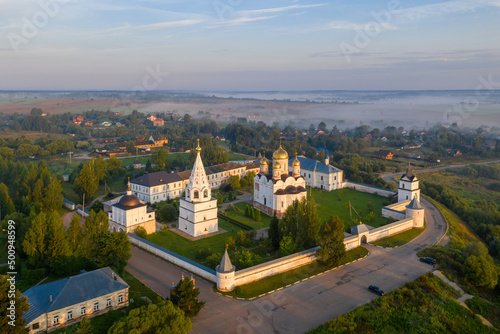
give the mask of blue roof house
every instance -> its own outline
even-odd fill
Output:
[[[34,286],[22,294],[27,297],[30,308],[23,316],[26,320],[26,326],[30,333],[49,332],[80,321],[84,317],[90,317],[102,314],[109,310],[129,306],[129,285],[110,268],[103,268],[45,284]]]

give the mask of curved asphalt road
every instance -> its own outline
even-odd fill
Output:
[[[213,293],[213,284],[200,279],[196,279],[196,286],[200,288],[201,293],[199,298],[205,300],[206,304],[198,316],[193,319],[193,333],[303,333],[327,321],[369,302],[378,297],[367,290],[368,285],[375,284],[387,292],[393,290],[431,270],[430,266],[420,262],[416,254],[420,250],[435,244],[445,233],[446,225],[439,211],[424,198],[422,202],[426,209],[427,230],[418,237],[406,245],[393,249],[383,249],[370,245],[364,245],[371,252],[366,258],[261,298],[251,301],[235,300]],[[169,296],[169,287],[172,282],[178,282],[182,271],[177,267],[133,246],[132,256],[126,269],[148,286],[164,297]]]

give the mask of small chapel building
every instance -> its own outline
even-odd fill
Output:
[[[145,203],[139,200],[137,196],[133,195],[131,189],[129,180],[126,195],[122,196],[117,203],[112,204],[108,213],[109,227],[111,231],[115,232],[124,231],[128,233],[133,233],[138,226],[144,227],[148,234],[156,232],[156,219],[154,210],[149,209]]]
[[[218,232],[217,200],[211,196],[211,187],[208,181],[205,169],[200,155],[201,151],[198,139],[198,145],[196,149],[196,157],[188,183],[185,189],[185,198],[180,198],[179,215],[179,230],[188,234],[191,236],[196,237],[206,234]]]
[[[266,214],[270,216],[276,215],[280,220],[284,216],[286,209],[296,200],[301,200],[306,197],[307,191],[305,187],[307,183],[301,173],[300,161],[295,156],[295,160],[291,163],[291,170],[289,170],[289,158],[288,154],[282,147],[280,142],[280,147],[273,154],[273,159],[270,171],[270,162],[264,156],[260,161],[260,172],[254,178],[254,189],[253,206]]]

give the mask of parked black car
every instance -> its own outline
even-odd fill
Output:
[[[425,258],[420,258],[420,261],[426,263],[433,265],[436,264],[436,260],[434,258],[428,257],[423,257]]]
[[[368,288],[370,291],[375,293],[381,296],[385,295],[384,294],[384,291],[379,288],[379,287],[372,285],[371,284]]]

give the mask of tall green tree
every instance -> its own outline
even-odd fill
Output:
[[[285,236],[281,239],[279,247],[280,253],[284,256],[290,255],[295,253],[299,250],[298,246],[292,237],[288,235],[289,236]]]
[[[318,238],[318,243],[320,247],[317,252],[318,259],[325,264],[331,266],[338,266],[341,262],[346,252],[344,242],[344,222],[337,216],[332,216],[321,226]]]
[[[271,221],[270,226],[268,231],[268,235],[271,240],[272,245],[275,250],[278,250],[280,245],[281,238],[280,236],[279,219],[278,219],[275,214]]]
[[[113,266],[120,272],[122,272],[131,256],[131,244],[125,231],[121,232],[109,233],[101,233],[99,236],[97,262],[100,266]]]
[[[22,246],[25,253],[28,257],[28,262],[33,265],[42,265],[45,259],[46,249],[46,245],[45,240],[47,232],[46,219],[46,214],[42,212],[31,221],[31,226],[27,232],[23,241]]]
[[[59,266],[64,265],[64,261],[71,253],[70,247],[67,239],[65,233],[65,228],[63,224],[62,220],[57,211],[55,211],[47,215],[47,231],[45,240],[46,248],[46,255],[48,262],[50,266],[58,271],[63,268],[56,268]]]
[[[4,183],[0,183],[0,221],[7,215],[12,213],[15,211],[15,207],[13,202],[9,194],[8,188],[7,187]]]
[[[0,333],[21,334],[29,333],[29,331],[25,326],[26,320],[21,316],[29,310],[29,305],[25,296],[22,296],[20,291],[16,289],[14,294],[12,297],[8,292],[10,288],[11,282],[7,280],[11,277],[10,276],[4,275],[0,275]],[[11,313],[11,301],[15,301],[15,305],[13,308],[13,317],[8,317]]]
[[[289,236],[293,239],[299,250],[311,248],[316,246],[316,244],[320,226],[320,219],[317,214],[314,199],[312,199],[309,203],[305,198],[300,201],[296,200],[287,209],[284,217],[280,222],[280,229],[282,237]]]
[[[183,334],[189,332],[192,327],[191,320],[186,316],[184,312],[177,307],[170,301],[164,300],[157,304],[152,304],[131,310],[127,317],[115,323],[108,331],[109,334],[133,333],[135,334],[158,333]]]
[[[98,188],[99,182],[104,179],[107,170],[108,164],[101,158],[97,159],[89,160],[83,166],[79,174],[76,178],[74,184],[74,190],[79,196],[82,201],[83,197],[83,194],[85,194],[87,201],[93,198]]]
[[[151,158],[151,162],[155,165],[154,170],[157,171],[162,171],[166,169],[167,168],[168,160],[168,151],[162,148],[154,153],[153,154]]]
[[[43,193],[43,197],[41,201],[43,208],[49,211],[53,211],[58,209],[62,207],[63,203],[63,199],[61,182],[55,177],[52,177],[48,185],[44,188]]]
[[[81,239],[79,245],[78,243],[77,255],[88,259],[92,261],[98,257],[99,253],[99,236],[103,233],[108,233],[109,224],[107,215],[102,211],[96,214],[94,211],[90,211],[90,214],[86,218],[82,225],[81,232]]]
[[[199,288],[195,288],[195,282],[191,278],[187,277],[182,278],[174,288],[170,299],[172,303],[184,311],[187,317],[191,318],[197,315],[203,307],[205,305],[205,301],[199,301],[197,297],[200,293]]]
[[[229,177],[229,184],[230,184],[232,189],[235,190],[236,190],[240,189],[240,179],[239,175],[233,175]]]
[[[129,154],[134,154],[136,151],[136,149],[134,141],[128,141],[126,145],[126,149]]]
[[[68,243],[74,247],[80,239],[81,233],[80,219],[78,214],[74,214],[71,220],[69,227],[66,231],[66,237],[68,241]]]

